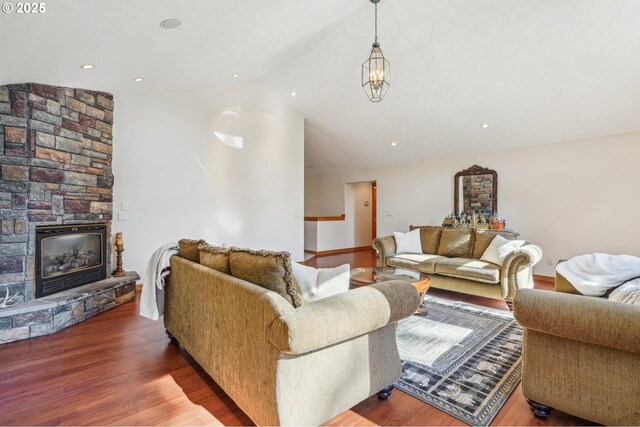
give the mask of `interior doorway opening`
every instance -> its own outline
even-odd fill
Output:
[[[346,218],[352,220],[353,246],[356,248],[371,246],[371,242],[377,236],[377,190],[375,181],[365,181],[363,182],[347,183],[345,186],[345,198]]]

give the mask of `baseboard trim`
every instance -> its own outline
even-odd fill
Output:
[[[555,277],[551,276],[538,275],[534,274],[533,276],[534,280],[542,281],[544,282],[555,283]]]
[[[304,250],[305,253],[310,254],[315,256],[334,255],[347,253],[351,252],[369,250],[373,250],[372,246],[362,246],[360,247],[346,248],[324,251],[316,251]]]

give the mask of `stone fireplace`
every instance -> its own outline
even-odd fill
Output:
[[[43,331],[65,327],[64,321],[44,327],[26,330],[22,327],[36,326],[37,319],[53,319],[58,313],[40,314],[14,319],[12,314],[29,313],[31,306],[40,307],[50,293],[36,291],[35,281],[59,287],[63,292],[75,279],[88,273],[84,267],[99,261],[100,278],[104,279],[111,271],[111,228],[113,195],[112,152],[113,96],[107,93],[31,83],[0,86],[0,298],[4,297],[7,291],[22,303],[0,311],[0,343],[29,336],[42,335]],[[67,225],[80,226],[94,225],[102,228],[101,254],[96,255],[95,236],[81,244],[60,240],[56,242],[38,234],[55,226],[68,230]],[[57,251],[48,258],[38,260],[47,264],[36,267],[36,256],[45,247]],[[49,304],[60,305],[60,300],[47,300]],[[85,317],[87,307],[83,307],[83,315],[74,318]],[[17,327],[22,329],[8,333]]]

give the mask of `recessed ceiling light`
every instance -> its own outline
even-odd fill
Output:
[[[145,79],[141,77],[137,77],[132,80],[135,82],[140,82],[144,80]]]
[[[481,128],[486,129],[490,126],[488,125],[490,124],[484,123],[482,125],[481,123]]]
[[[234,78],[238,78],[239,76],[240,75],[236,73],[231,76]]]
[[[391,145],[391,146],[396,147],[397,145],[397,143],[396,142],[392,142]]]
[[[296,92],[295,91],[291,91],[290,94],[291,96],[295,97],[296,96]]]
[[[82,67],[80,68],[87,70],[92,69],[96,66],[92,64],[84,64],[80,66]]]
[[[160,23],[160,27],[164,29],[174,29],[180,26],[182,22],[178,19],[168,19],[166,20],[165,20]]]

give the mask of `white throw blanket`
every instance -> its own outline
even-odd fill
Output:
[[[145,276],[145,282],[143,285],[140,306],[140,315],[157,321],[164,311],[164,284],[165,278],[169,273],[169,271],[164,271],[170,264],[170,258],[178,253],[178,244],[172,242],[164,245],[154,252],[149,261]]]
[[[616,287],[629,280],[640,277],[640,258],[628,255],[611,255],[598,253],[576,256],[565,262],[558,264],[556,271],[566,278],[581,294],[589,296],[602,296],[610,289]]]

